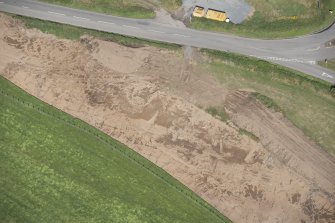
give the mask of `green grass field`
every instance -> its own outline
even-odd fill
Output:
[[[335,59],[330,59],[332,60],[328,60],[327,63],[324,61],[319,62],[319,66],[320,65],[328,69],[334,70],[335,72]]]
[[[263,61],[234,54],[207,50],[202,50],[211,60],[200,65],[205,72],[209,72],[213,75],[227,88],[231,90],[246,89],[252,89],[258,93],[252,94],[266,106],[277,111],[281,111],[293,124],[302,130],[308,136],[331,154],[335,156],[335,146],[334,142],[335,134],[335,91],[330,92],[331,85],[323,81],[283,67]]]
[[[244,36],[260,38],[280,38],[297,36],[307,34],[318,31],[324,27],[328,26],[331,22],[335,20],[335,14],[330,14],[329,9],[335,10],[335,0],[321,0],[319,9],[315,0],[270,0],[266,1],[262,0],[248,0],[251,6],[255,7],[255,12],[251,17],[240,24],[235,25],[230,23],[228,24],[205,19],[203,18],[193,18],[190,27],[197,29],[230,33]]]
[[[70,116],[48,105],[29,95],[0,76],[0,208],[0,222],[121,222],[154,222],[191,222],[231,222],[161,169],[120,143],[81,121]]]
[[[159,3],[160,6],[169,11],[173,11],[177,9],[182,6],[182,0],[160,0]]]

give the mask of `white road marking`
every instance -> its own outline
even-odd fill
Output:
[[[315,48],[309,49],[306,51],[316,51],[320,49],[320,46]]]
[[[30,8],[26,6],[22,6],[22,8],[24,8],[28,9]]]
[[[83,20],[88,20],[90,19],[82,17],[72,16],[75,18]]]
[[[125,25],[121,25],[124,27],[135,29],[140,29],[137,27]]]
[[[98,23],[101,23],[114,25],[116,23],[102,21],[98,21]]]
[[[53,14],[65,16],[65,14],[55,12],[49,11],[48,12],[48,13]]]
[[[316,61],[311,61],[298,59],[292,58],[294,59],[286,58],[274,57],[262,56],[248,55],[254,57],[255,57],[259,59],[270,60],[279,61],[290,62],[301,63],[315,65],[316,63]]]
[[[176,36],[186,37],[190,37],[190,36],[179,34],[172,34]]]
[[[321,74],[321,76],[333,79],[334,77],[333,76],[328,74],[324,72]]]
[[[147,30],[149,31],[159,33],[166,33],[161,31],[156,30]]]

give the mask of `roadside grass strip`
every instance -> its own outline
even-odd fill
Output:
[[[92,11],[100,13],[111,14],[111,15],[143,19],[154,18],[155,14],[153,9],[146,4],[139,0],[128,1],[126,0],[97,0],[93,1],[79,0],[74,1],[72,0],[41,0],[41,1],[54,4],[75,8]]]
[[[78,27],[75,26],[62,24],[54,22],[41,20],[23,16],[14,15],[6,13],[17,19],[22,20],[27,28],[36,28],[40,30],[44,33],[52,34],[58,37],[73,40],[78,40],[81,36],[86,35],[90,35],[101,39],[107,41],[111,41],[129,47],[135,48],[142,47],[147,45],[155,47],[167,49],[172,50],[180,50],[181,46],[177,44],[167,43],[162,42],[158,41],[149,40],[117,34],[100,31]],[[114,25],[114,23],[102,21],[97,22],[104,24]]]
[[[243,89],[247,89],[254,92],[252,96],[269,108],[279,111],[294,125],[303,131],[305,135],[315,142],[324,149],[328,151],[331,155],[335,156],[335,146],[333,142],[335,135],[334,127],[335,123],[335,85],[322,80],[285,67],[255,58],[253,58],[233,53],[223,52],[212,50],[201,49],[200,51],[209,59],[200,65],[205,71],[211,74],[227,89],[233,91]]]

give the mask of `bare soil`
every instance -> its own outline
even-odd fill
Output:
[[[0,74],[36,97],[66,112],[87,122],[127,145],[168,172],[202,197],[235,222],[335,222],[335,181],[334,176],[335,166],[334,159],[324,152],[281,116],[267,109],[249,96],[248,92],[230,92],[222,87],[216,80],[197,66],[197,60],[185,59],[182,53],[149,47],[131,48],[85,36],[79,41],[64,40],[33,30],[26,29],[20,22],[0,13]],[[245,135],[240,135],[237,126],[232,122],[224,123],[214,118],[200,108],[225,104],[234,122],[257,135],[262,140],[258,143]],[[201,61],[201,56],[194,55]]]

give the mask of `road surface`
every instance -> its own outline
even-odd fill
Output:
[[[335,24],[327,30],[318,34],[308,35],[296,38],[277,40],[266,40],[252,39],[230,35],[194,30],[186,28],[179,28],[155,22],[150,20],[123,18],[81,10],[43,3],[31,0],[0,0],[0,11],[52,21],[82,27],[109,32],[166,42],[203,48],[213,49],[237,53],[258,58],[288,67],[335,84],[335,72],[324,68],[317,65],[317,61],[326,59],[335,58],[335,47],[325,47],[326,42],[335,38]]]

